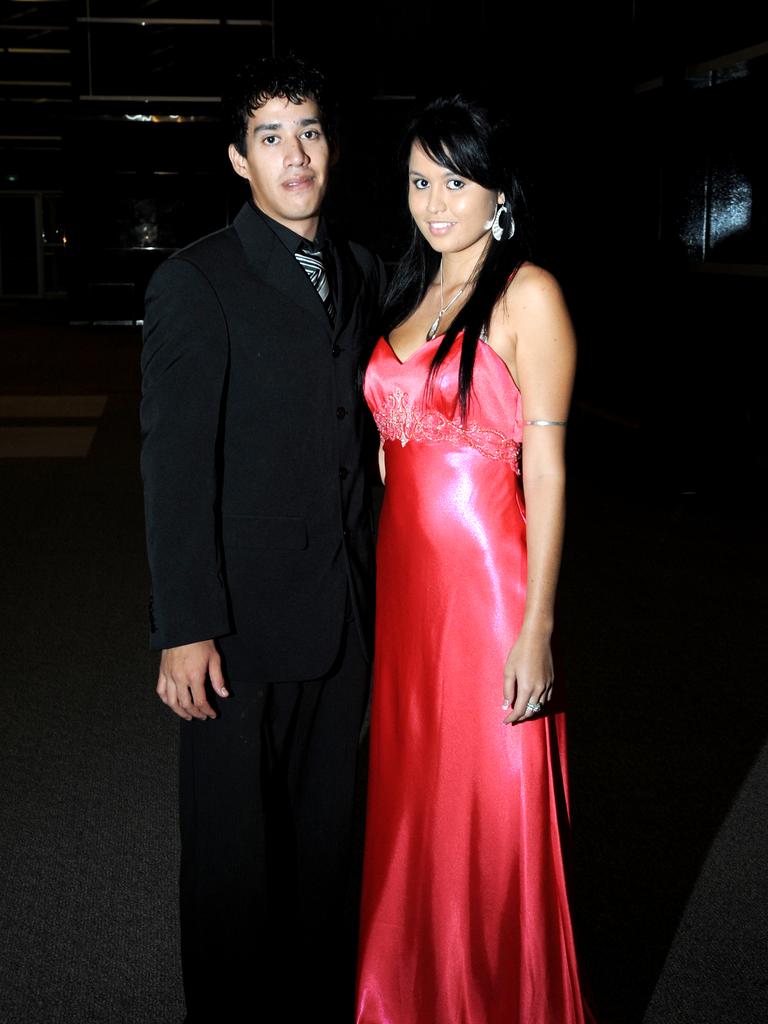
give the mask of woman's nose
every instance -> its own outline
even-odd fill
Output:
[[[430,189],[428,197],[427,206],[428,212],[438,212],[444,210],[446,205],[442,188],[438,186]]]

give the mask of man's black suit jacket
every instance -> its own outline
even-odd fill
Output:
[[[143,354],[142,464],[152,596],[150,604],[151,646],[160,649],[216,637],[229,682],[316,679],[329,669],[340,647],[348,592],[364,644],[370,636],[372,549],[370,505],[362,455],[368,425],[358,381],[360,361],[375,332],[383,279],[381,262],[357,244],[335,241],[336,319],[332,326],[317,292],[301,266],[257,211],[246,203],[231,226],[197,242],[168,259],[154,275],[147,292]]]

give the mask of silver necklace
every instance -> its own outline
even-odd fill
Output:
[[[448,303],[444,305],[443,263],[441,258],[440,269],[440,286],[441,306],[435,319],[432,323],[426,335],[426,340],[431,341],[437,334],[441,318],[453,304],[461,295],[466,288],[467,282],[462,286]]]

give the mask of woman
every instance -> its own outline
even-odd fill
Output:
[[[457,98],[433,102],[416,120],[406,136],[409,208],[414,222],[413,242],[391,286],[385,317],[387,332],[374,349],[365,377],[365,393],[381,434],[381,459],[386,488],[378,542],[377,617],[368,819],[362,906],[357,1021],[364,1024],[578,1024],[585,1021],[564,880],[560,832],[567,827],[563,719],[556,696],[550,641],[564,521],[564,436],[574,371],[576,342],[559,288],[551,275],[526,260],[523,197],[506,161],[504,139],[481,109]]]

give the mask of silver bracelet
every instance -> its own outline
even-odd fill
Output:
[[[567,425],[567,421],[555,421],[543,419],[535,419],[531,420],[525,420],[523,425],[546,426],[551,426],[564,427]]]

